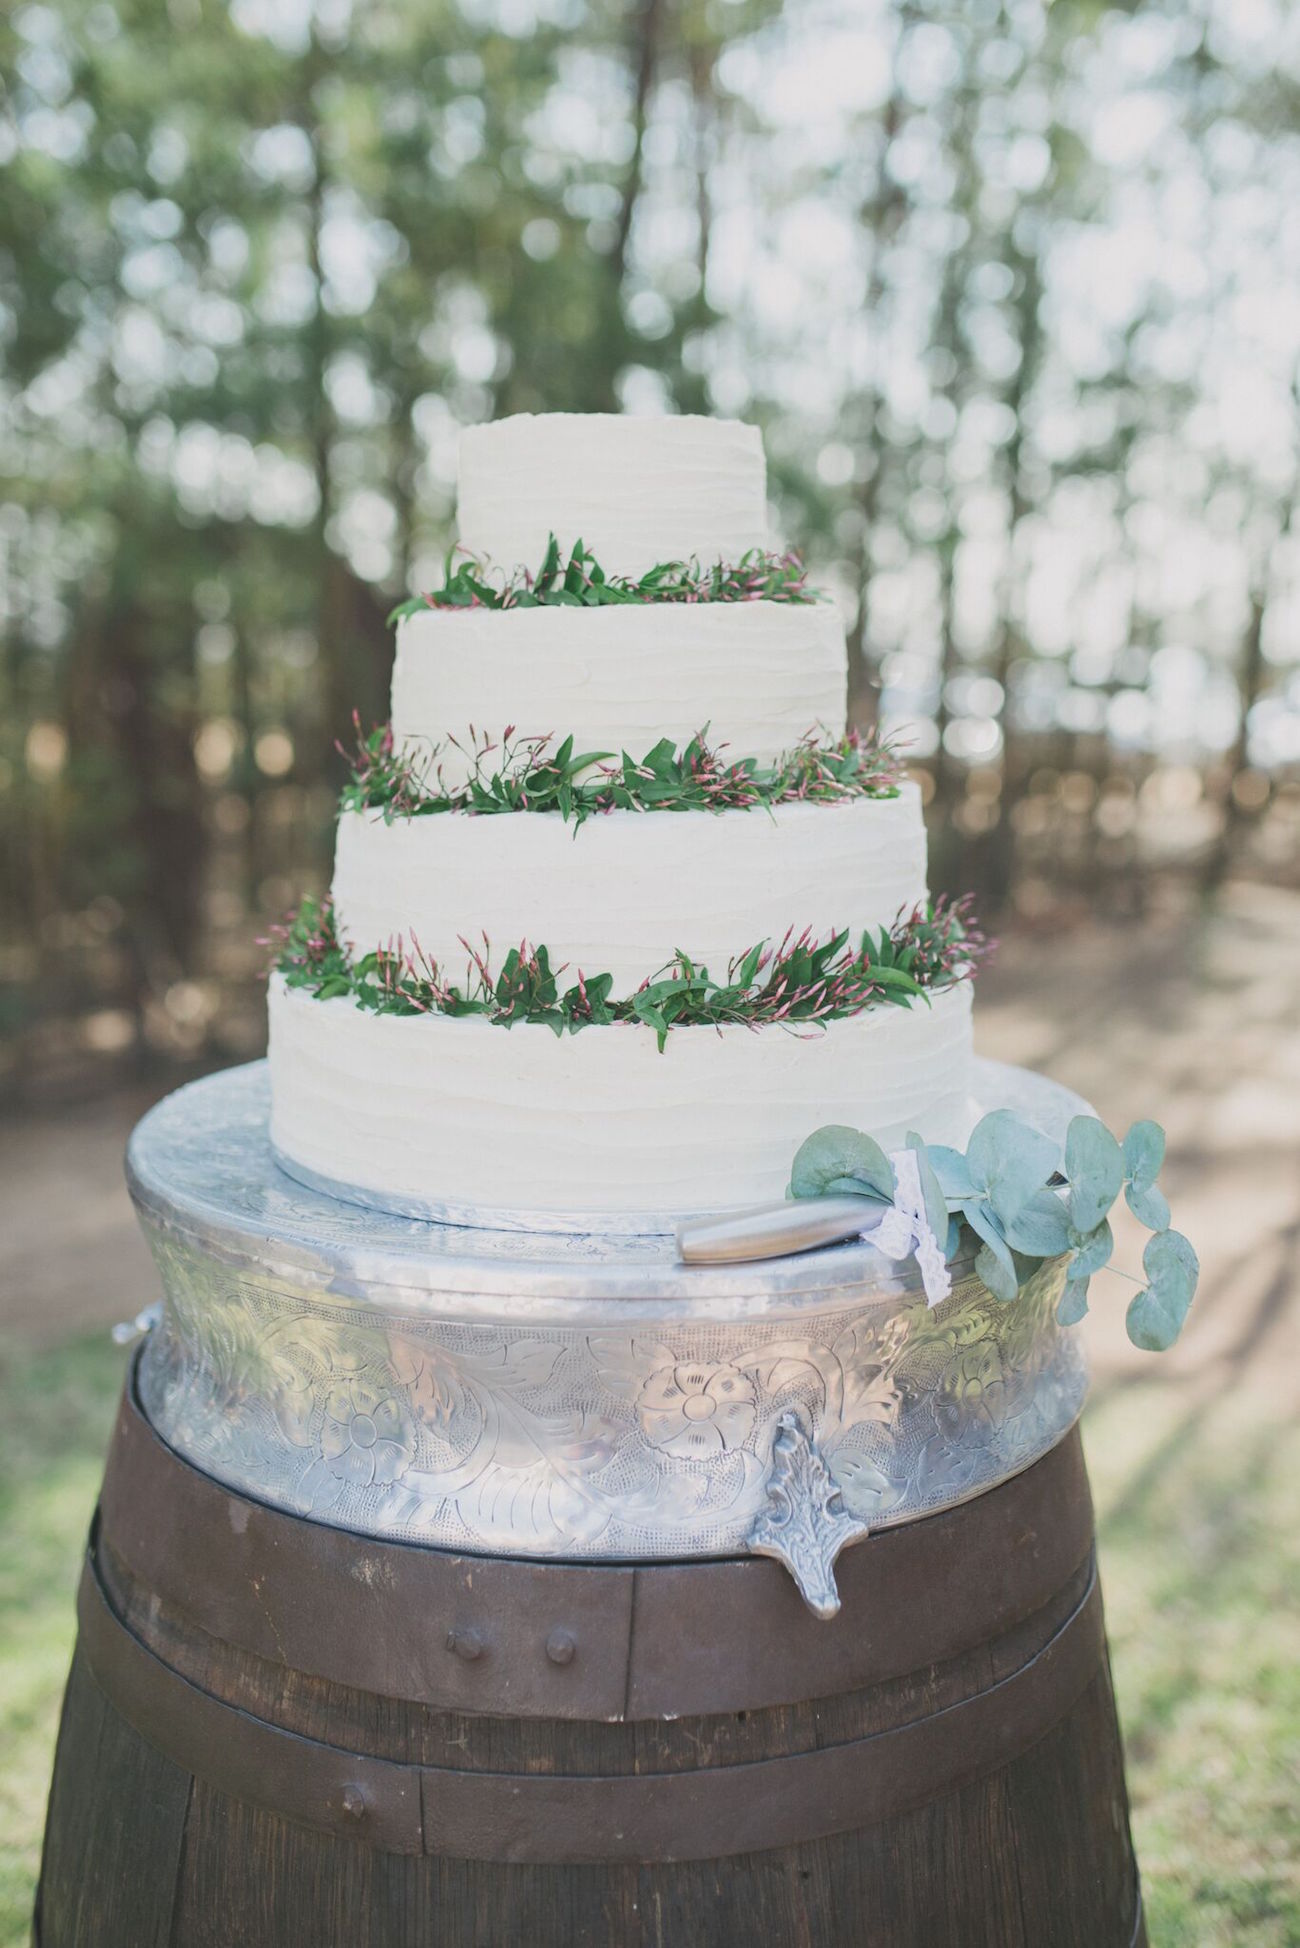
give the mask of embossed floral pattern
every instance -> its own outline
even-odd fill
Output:
[[[358,1376],[332,1386],[324,1401],[325,1416],[320,1438],[321,1452],[330,1473],[355,1486],[388,1485],[405,1472],[415,1453],[414,1429],[405,1408],[394,1396],[386,1395],[364,1378]]]
[[[1000,1423],[1004,1384],[1002,1362],[997,1345],[990,1339],[959,1347],[943,1372],[935,1398],[935,1416],[941,1429],[950,1439],[963,1436],[981,1439],[990,1437]]]
[[[686,1364],[658,1369],[646,1382],[637,1401],[638,1415],[648,1441],[659,1450],[680,1459],[701,1460],[743,1445],[753,1427],[758,1399],[753,1381],[734,1364]]]
[[[1020,1469],[1060,1438],[1077,1412],[1085,1383],[1078,1338],[1055,1324],[1063,1271],[1053,1266],[1029,1282],[1015,1306],[999,1305],[973,1276],[932,1312],[921,1297],[797,1309],[795,1316],[745,1322],[674,1320],[652,1332],[614,1300],[597,1329],[529,1315],[526,1299],[512,1320],[421,1316],[402,1288],[376,1279],[344,1294],[284,1272],[232,1266],[181,1234],[151,1228],[168,1295],[163,1319],[143,1347],[138,1384],[147,1413],[171,1446],[221,1480],[304,1514],[412,1542],[550,1557],[644,1558],[741,1552],[764,1500],[774,1426],[788,1410],[800,1415],[854,1518],[879,1527],[952,1503]]]

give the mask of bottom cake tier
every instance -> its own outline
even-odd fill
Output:
[[[372,1013],[346,998],[321,1000],[273,977],[270,994],[271,1137],[279,1162],[302,1180],[385,1210],[470,1221],[543,1224],[575,1211],[658,1228],[688,1214],[736,1209],[784,1197],[795,1150],[817,1126],[838,1122],[871,1132],[887,1147],[901,1147],[911,1129],[930,1142],[964,1143],[977,1113],[971,1094],[971,985],[961,981],[910,1007],[884,1005],[816,1027],[689,1026],[672,1029],[662,1052],[652,1030],[632,1023],[594,1027],[559,1037],[543,1024],[503,1026],[479,1018]]]

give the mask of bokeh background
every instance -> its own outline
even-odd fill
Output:
[[[856,720],[904,731],[928,800],[935,885],[976,889],[1005,946],[984,984],[980,1045],[1084,1087],[1113,1123],[1152,1113],[1169,1126],[1175,1213],[1201,1250],[1207,1278],[1184,1344],[1160,1371],[1122,1345],[1123,1287],[1091,1331],[1099,1380],[1087,1427],[1154,1943],[1300,1943],[1295,1787],[1300,1751],[1296,1248],[1300,1230],[1300,15],[1286,0],[786,0],[62,0],[0,15],[0,1301],[7,1330],[0,1380],[1,1941],[23,1939],[80,1544],[122,1361],[102,1330],[154,1291],[119,1181],[119,1143],[138,1109],[184,1075],[262,1050],[261,932],[328,875],[340,735],[385,713],[393,600],[437,581],[452,536],[457,426],[517,410],[709,411],[757,420],[766,438],[774,519],[844,609]]]

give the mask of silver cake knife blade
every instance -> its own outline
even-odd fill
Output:
[[[738,1263],[794,1254],[857,1236],[881,1209],[871,1201],[848,1194],[792,1201],[709,1218],[687,1220],[677,1228],[676,1241],[679,1259],[686,1264]]]

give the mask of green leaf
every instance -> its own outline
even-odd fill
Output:
[[[998,1110],[985,1115],[973,1130],[967,1149],[967,1165],[976,1187],[985,1191],[989,1202],[1003,1224],[1012,1221],[1036,1192],[1044,1187],[1059,1162],[1058,1146],[1042,1133],[1010,1111]]]
[[[534,593],[539,597],[548,590],[560,568],[560,549],[557,537],[552,532],[548,537],[548,542],[542,565],[534,582]]]
[[[906,1139],[908,1148],[916,1155],[920,1184],[927,1222],[936,1240],[942,1243],[946,1238],[948,1226],[948,1213],[946,1197],[928,1157],[923,1139],[916,1132],[909,1132]]]
[[[1148,1241],[1142,1260],[1150,1283],[1134,1298],[1128,1309],[1126,1324],[1131,1341],[1142,1350],[1165,1351],[1176,1341],[1193,1298],[1199,1274],[1198,1258],[1188,1240],[1176,1231],[1166,1230],[1158,1232]]]
[[[1040,1260],[1055,1257],[1066,1251],[1069,1245],[1069,1223],[1063,1202],[1054,1192],[1045,1188],[1034,1194],[1011,1221],[1004,1225],[1007,1241],[1013,1249]]]
[[[1067,1128],[1064,1166],[1069,1185],[1070,1219],[1075,1229],[1082,1233],[1092,1232],[1107,1215],[1120,1193],[1124,1178],[1124,1157],[1119,1143],[1096,1117],[1076,1115]]]
[[[1081,1321],[1088,1311],[1088,1279],[1084,1277],[1071,1277],[1065,1284],[1056,1312],[1057,1321],[1063,1326],[1071,1326]]]
[[[1161,1126],[1150,1120],[1142,1120],[1132,1126],[1124,1139],[1123,1152],[1125,1171],[1128,1178],[1138,1190],[1149,1188],[1154,1182],[1164,1161],[1166,1142],[1165,1134]]]
[[[805,1198],[825,1194],[833,1181],[842,1189],[849,1182],[892,1203],[895,1188],[892,1166],[880,1145],[870,1136],[846,1126],[827,1125],[814,1132],[799,1148],[792,1167],[791,1190],[794,1197]]]
[[[1096,1227],[1085,1234],[1071,1228],[1069,1241],[1074,1250],[1069,1269],[1071,1278],[1085,1280],[1102,1269],[1109,1262],[1113,1246],[1113,1235],[1109,1222],[1104,1220]]]
[[[1008,1304],[1016,1298],[1019,1288],[1015,1264],[995,1214],[983,1200],[973,1199],[962,1203],[963,1215],[982,1241],[975,1263],[975,1270],[994,1297]]]
[[[972,1179],[965,1155],[961,1152],[947,1146],[931,1145],[927,1147],[928,1158],[949,1203],[957,1203],[976,1194],[976,1187]]]
[[[386,620],[386,627],[393,628],[397,622],[425,611],[430,606],[422,596],[416,596],[403,601],[396,605],[389,613]]]
[[[1157,1185],[1151,1184],[1141,1187],[1130,1181],[1125,1188],[1125,1197],[1129,1208],[1137,1218],[1151,1230],[1158,1233],[1169,1229],[1171,1214],[1167,1199]]]
[[[735,985],[742,988],[748,988],[752,986],[756,978],[766,943],[760,942],[753,947],[741,962],[736,972]]]
[[[872,980],[883,986],[893,986],[918,995],[922,990],[915,978],[900,967],[882,965],[877,963],[872,965],[870,972]]]
[[[1007,1255],[1006,1263],[996,1247],[983,1243],[978,1250],[975,1263],[975,1271],[993,1296],[1001,1302],[1008,1303],[1013,1302],[1020,1290],[1014,1264]]]
[[[1011,1254],[1016,1273],[1018,1291],[1022,1290],[1041,1270],[1044,1262],[1040,1257],[1027,1255],[1012,1247]]]
[[[847,1176],[831,1180],[825,1187],[822,1194],[831,1195],[852,1195],[859,1196],[865,1204],[876,1205],[882,1212],[890,1207],[890,1200],[884,1198],[877,1193],[867,1189],[860,1178]]]

